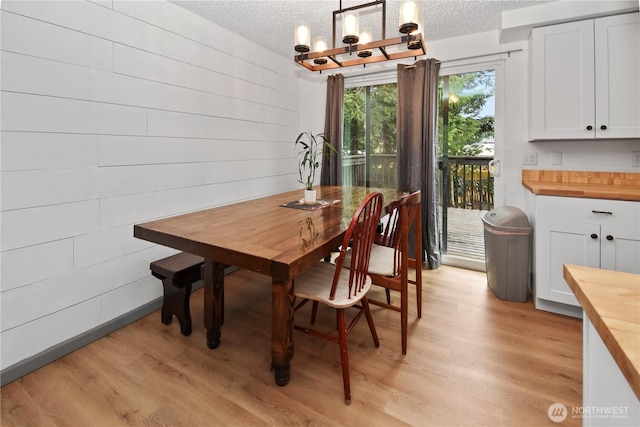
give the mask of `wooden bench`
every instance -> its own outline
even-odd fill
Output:
[[[203,258],[186,252],[182,252],[177,254],[155,261],[150,264],[152,275],[162,281],[164,294],[161,316],[162,323],[167,325],[171,324],[173,315],[175,315],[180,323],[181,333],[185,336],[191,335],[192,327],[189,300],[193,283],[201,279],[202,275],[201,271],[203,264]]]

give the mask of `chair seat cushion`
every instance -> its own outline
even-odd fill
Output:
[[[393,248],[376,244],[373,244],[371,252],[368,273],[383,276],[392,277],[396,275],[396,271],[394,271],[394,260],[395,252]],[[351,260],[351,254],[349,251],[345,257],[344,265],[349,267]]]
[[[329,300],[329,295],[332,284],[336,266],[332,264],[323,262],[319,262],[296,278],[294,287],[296,297],[320,302],[334,308],[347,308],[359,302],[371,286],[371,281],[369,277],[366,278],[365,288],[355,297],[348,298],[349,270],[343,269],[339,278],[339,282],[334,300]]]

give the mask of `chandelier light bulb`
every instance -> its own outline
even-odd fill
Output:
[[[327,42],[326,37],[317,37],[315,38],[314,39],[314,51],[317,52],[322,52],[326,50],[327,48]]]
[[[371,29],[366,28],[368,29],[363,29],[361,33],[360,34],[360,43],[365,44],[370,43],[372,40],[372,33]]]
[[[419,10],[415,2],[411,1],[405,1],[401,6],[399,16],[399,31],[402,33],[410,33],[417,30],[418,26],[419,14]]]
[[[373,33],[371,29],[369,28],[363,28],[363,29],[360,34],[360,37],[359,44],[365,44],[369,43],[373,41]],[[360,50],[357,55],[360,57],[368,57],[372,55],[372,51],[370,50]]]
[[[313,51],[319,53],[324,52],[327,48],[327,41],[326,37],[318,36],[313,39]],[[327,58],[325,57],[314,58],[314,64],[327,64]]]
[[[310,27],[308,22],[304,21],[297,21],[295,27],[295,35],[294,33],[295,41],[295,50],[302,53],[310,51]]]
[[[353,44],[358,43],[359,39],[359,17],[357,13],[351,12],[344,16],[343,21],[343,43],[348,44]]]

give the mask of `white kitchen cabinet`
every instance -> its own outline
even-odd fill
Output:
[[[585,139],[640,138],[640,13],[632,13],[550,26],[533,29],[531,39],[529,100],[530,104],[529,140],[559,139]]]
[[[535,244],[534,257],[534,294],[536,307],[542,309],[568,315],[579,316],[580,312],[578,302],[563,277],[563,264],[572,264],[640,274],[640,202],[549,196],[534,196],[534,214],[535,218],[534,237]]]

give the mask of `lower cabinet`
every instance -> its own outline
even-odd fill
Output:
[[[565,263],[640,274],[640,202],[531,195],[533,207],[532,211],[534,226],[534,300],[537,308],[577,317],[581,317],[581,310],[578,302],[563,278],[562,267]]]

